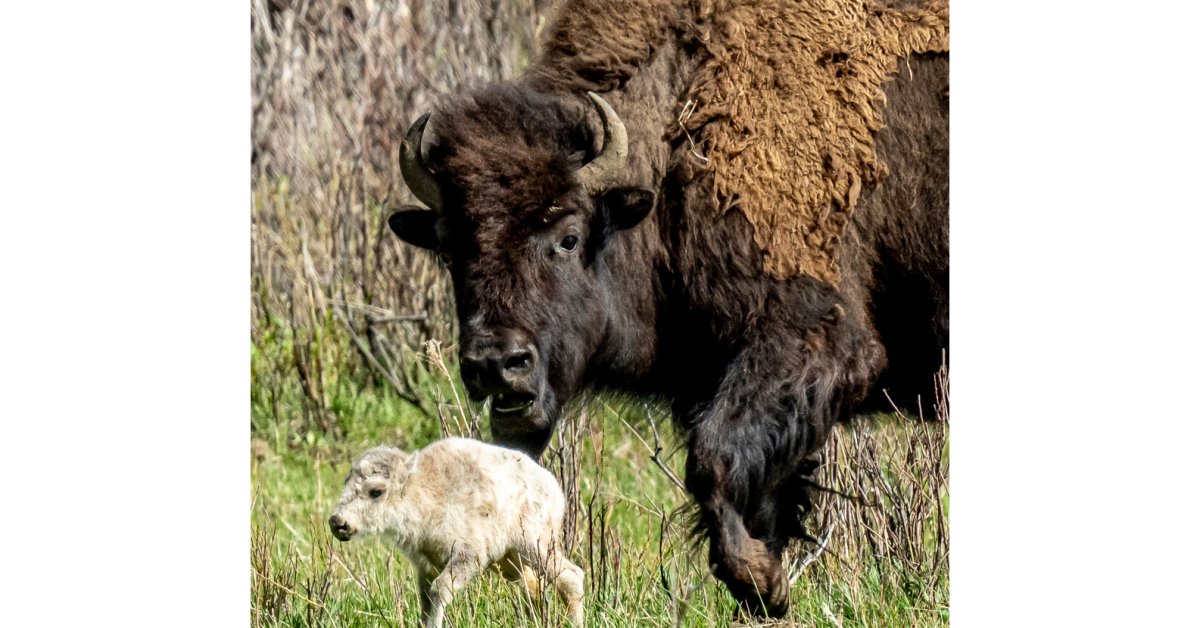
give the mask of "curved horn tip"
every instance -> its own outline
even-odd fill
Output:
[[[440,210],[442,206],[440,187],[432,174],[425,165],[422,155],[421,147],[424,131],[431,113],[427,112],[417,119],[410,127],[401,143],[399,154],[401,173],[405,183],[417,198],[434,210]]]
[[[625,125],[607,101],[594,92],[588,91],[587,95],[596,108],[602,119],[604,132],[604,143],[599,153],[593,160],[580,169],[579,176],[586,189],[591,193],[598,193],[620,178],[628,156],[628,140]]]

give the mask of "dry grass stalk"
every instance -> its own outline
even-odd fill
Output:
[[[948,575],[949,536],[948,515],[945,506],[949,491],[948,433],[949,429],[948,372],[944,365],[936,376],[935,418],[910,418],[898,410],[892,420],[900,424],[889,429],[871,420],[858,421],[835,431],[827,445],[816,482],[828,490],[818,492],[812,526],[821,533],[819,546],[800,544],[810,552],[799,563],[822,571],[818,577],[849,583],[864,582],[862,570],[872,565],[889,589],[905,592],[911,599],[933,606],[947,604],[946,599],[932,599]],[[810,560],[828,547],[831,552],[822,560]],[[794,568],[794,577],[801,569]]]

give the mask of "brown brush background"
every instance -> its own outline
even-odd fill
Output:
[[[252,70],[252,211],[251,216],[252,342],[265,349],[279,334],[290,337],[293,355],[279,357],[277,367],[256,372],[257,384],[281,390],[290,378],[298,378],[311,402],[310,418],[321,430],[335,427],[323,391],[331,378],[352,377],[389,386],[418,405],[426,404],[415,389],[412,354],[425,338],[452,342],[454,321],[447,281],[429,254],[401,244],[386,228],[387,209],[415,200],[399,180],[397,158],[398,143],[409,123],[427,109],[436,96],[469,85],[511,77],[529,61],[544,2],[529,0],[335,0],[331,1],[253,0],[251,4]]]

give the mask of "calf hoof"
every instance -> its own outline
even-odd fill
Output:
[[[772,554],[763,543],[755,539],[749,539],[739,547],[739,552],[729,552],[715,558],[715,575],[724,582],[739,605],[740,610],[758,618],[779,618],[785,616],[790,606],[790,591],[781,558]]]

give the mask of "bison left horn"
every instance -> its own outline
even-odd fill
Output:
[[[592,101],[601,117],[604,131],[604,143],[598,155],[591,161],[578,170],[578,176],[585,189],[592,195],[603,191],[618,181],[624,169],[628,155],[628,141],[625,126],[613,109],[602,97],[592,92],[588,92],[588,96]]]
[[[435,178],[425,164],[421,154],[421,147],[424,129],[431,114],[427,113],[416,120],[408,130],[400,148],[400,166],[403,179],[414,195],[431,209],[439,212],[442,208],[442,200],[440,188]]]

